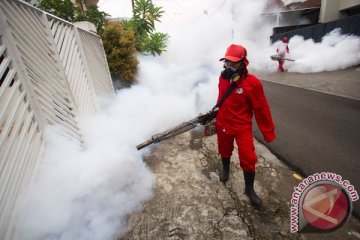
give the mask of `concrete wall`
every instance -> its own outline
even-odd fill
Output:
[[[87,7],[92,6],[90,5],[95,5],[100,1],[98,0],[84,0],[85,3]]]
[[[343,10],[359,5],[360,5],[360,0],[344,0],[340,2],[340,7],[339,9],[340,11]]]
[[[324,23],[332,21],[337,20],[340,18],[340,11],[345,10],[352,7],[359,6],[360,6],[360,0],[322,0],[322,2],[320,14],[319,19],[319,23]]]
[[[339,14],[340,0],[322,0],[322,2],[319,19],[319,23],[323,23],[333,21],[339,19]]]
[[[82,22],[78,22],[72,23],[76,26],[86,31],[88,31],[96,34],[97,32],[95,25],[93,23],[86,21],[80,21]]]

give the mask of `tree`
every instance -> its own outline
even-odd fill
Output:
[[[99,11],[97,6],[95,5],[91,5],[93,6],[88,7],[86,11],[85,11],[80,14],[79,15],[76,20],[79,21],[87,21],[91,22],[96,26],[98,34],[99,32],[100,34],[103,29],[106,22],[107,22],[106,17],[109,16],[108,14],[102,11]]]
[[[134,0],[131,0],[132,5],[132,9],[134,12]]]
[[[72,22],[76,21],[77,16],[80,12],[80,9],[74,6],[74,4],[69,0],[43,0],[35,6],[41,9],[67,21]]]
[[[78,8],[69,0],[42,0],[37,6],[46,11],[52,14],[71,22],[78,21],[88,21],[94,23],[97,28],[97,32],[103,38],[103,44],[107,58],[110,72],[113,77],[129,83],[133,82],[135,79],[135,74],[138,63],[136,56],[135,37],[134,33],[132,29],[126,29],[121,22],[113,23],[108,23],[106,19],[108,15],[104,12],[99,11],[97,5],[90,6],[87,10],[83,12]],[[157,47],[161,47],[159,43],[157,43]]]
[[[103,31],[101,35],[110,70],[112,76],[126,82],[130,83],[135,80],[135,75],[138,63],[136,56],[135,39],[134,32],[130,29],[125,29],[122,22],[108,22],[105,26]]]
[[[80,21],[88,21],[92,23],[96,26],[98,34],[101,32],[106,22],[106,17],[110,15],[97,9],[99,8],[95,5],[90,6],[86,11],[83,11],[72,3],[71,0],[43,0],[35,6],[37,7],[67,21],[71,22]]]
[[[169,37],[167,34],[155,32],[155,21],[160,22],[161,17],[164,12],[161,7],[154,6],[151,0],[135,0],[133,11],[133,16],[130,20],[125,23],[125,26],[132,29],[135,33],[136,41],[136,46],[137,50],[146,54],[156,54],[160,55],[165,50],[166,46],[166,42]]]
[[[166,42],[168,38],[168,35],[163,33],[156,32],[150,34],[149,37],[145,38],[143,46],[143,50],[146,54],[147,53],[151,54],[155,56],[156,54],[160,55],[162,52],[166,50]]]

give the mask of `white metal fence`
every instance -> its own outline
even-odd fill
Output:
[[[18,0],[0,0],[0,6],[0,239],[10,239],[13,226],[13,211],[19,198],[26,188],[41,160],[41,153],[46,145],[42,137],[44,129],[47,125],[61,125],[64,129],[64,134],[71,138],[75,139],[79,142],[83,142],[79,121],[95,113],[98,108],[97,95],[114,92],[101,40],[97,35],[80,29],[69,23],[46,13]]]

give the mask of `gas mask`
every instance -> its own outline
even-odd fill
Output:
[[[237,81],[240,77],[238,71],[238,69],[234,69],[229,61],[225,61],[224,64],[224,69],[221,73],[222,77],[226,79],[231,81],[232,82]],[[241,65],[242,67],[242,64]]]
[[[222,77],[228,80],[232,80],[231,79],[234,74],[236,74],[236,70],[231,67],[227,67],[229,68],[225,68],[221,73]]]

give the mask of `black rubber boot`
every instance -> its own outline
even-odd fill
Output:
[[[220,171],[219,180],[225,183],[228,179],[229,177],[230,161],[230,157],[228,158],[222,158],[222,167]]]
[[[245,189],[245,193],[249,198],[251,202],[252,205],[256,207],[260,207],[262,203],[262,202],[258,195],[255,193],[254,188],[255,172],[248,172],[244,171]]]

